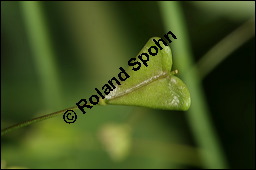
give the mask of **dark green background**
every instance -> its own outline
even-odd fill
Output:
[[[36,50],[31,42],[31,35],[21,2],[1,2],[1,128],[47,113],[63,109],[72,106],[82,98],[89,98],[94,92],[94,88],[99,88],[119,72],[119,67],[127,68],[127,62],[131,57],[135,57],[150,37],[157,36],[163,37],[166,32],[159,2],[38,2],[38,7],[42,10],[44,26],[42,28],[50,40],[46,43],[52,48],[39,54],[40,62],[36,58]],[[1,137],[1,166],[7,168],[15,167],[36,168],[202,168],[204,163],[199,154],[200,148],[197,143],[187,117],[188,112],[167,111],[128,106],[96,106],[85,115],[77,110],[78,118],[74,124],[65,124],[61,116],[26,127]],[[204,94],[206,98],[206,103],[210,110],[209,117],[215,130],[223,152],[230,168],[255,168],[255,62],[255,38],[253,36],[232,53],[202,80]],[[254,20],[255,2],[181,2],[180,5],[184,18],[195,65],[207,51],[250,18]],[[119,148],[126,143],[130,148],[124,147],[128,151],[121,150],[119,155],[114,150]],[[182,37],[178,37],[177,41],[182,41]],[[47,66],[47,62],[52,62],[51,66]],[[192,106],[195,101],[192,96]],[[111,133],[110,137],[103,136]],[[110,142],[114,147],[110,149]]]

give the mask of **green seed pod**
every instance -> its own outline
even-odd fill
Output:
[[[177,70],[171,72],[172,64],[172,57],[171,50],[167,43],[162,39],[157,37],[152,37],[146,44],[142,49],[139,54],[136,58],[132,58],[127,64],[131,66],[125,71],[129,77],[120,85],[116,85],[116,88],[107,95],[105,97],[105,103],[107,104],[130,105],[141,106],[159,109],[176,110],[182,110],[184,111],[189,109],[191,103],[190,94],[188,89],[184,83],[179,78],[175,76]]]

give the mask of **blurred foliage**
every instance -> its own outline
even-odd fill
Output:
[[[31,11],[25,8],[23,2],[6,2],[1,2],[1,128],[35,117],[42,114],[59,110],[72,106],[82,98],[89,98],[94,92],[94,88],[99,88],[119,72],[119,67],[127,68],[127,62],[131,57],[135,57],[149,38],[155,36],[163,36],[165,32],[161,11],[157,2],[37,2],[36,7],[30,6]],[[187,122],[187,112],[165,111],[139,107],[117,106],[96,106],[85,115],[78,113],[78,120],[73,124],[66,124],[61,116],[35,124],[11,133],[1,138],[1,166],[7,168],[11,167],[30,168],[201,168],[203,163],[200,154],[200,149],[195,141],[194,135]],[[203,87],[213,123],[230,168],[255,168],[255,40],[253,36],[233,52],[203,79]],[[194,61],[198,61],[216,44],[248,20],[254,18],[255,8],[255,2],[180,2],[186,21]],[[40,16],[40,20],[36,20],[35,16]],[[175,57],[175,53],[173,63],[175,68]],[[181,40],[181,36],[174,43]],[[31,27],[36,28],[32,32]]]

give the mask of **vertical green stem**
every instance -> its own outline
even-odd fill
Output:
[[[180,7],[179,2],[164,2],[159,2],[162,13],[163,19],[165,26],[166,32],[171,31],[177,36],[177,40],[171,43],[173,53],[175,66],[180,69],[180,73],[191,92],[192,104],[188,112],[187,116],[193,133],[195,137],[197,143],[200,148],[200,153],[204,164],[204,168],[227,168],[226,159],[221,148],[213,125],[209,116],[210,114],[206,104],[204,94],[202,90],[201,81],[197,73],[193,68],[192,54],[190,49],[186,26],[182,11]]]
[[[25,25],[26,27],[28,39],[30,44],[30,48],[32,51],[32,55],[34,58],[36,68],[39,74],[40,81],[40,85],[42,85],[42,91],[44,96],[44,100],[46,103],[46,107],[51,108],[55,108],[60,105],[61,100],[57,74],[56,65],[54,61],[54,54],[51,42],[42,10],[42,2],[32,1],[24,1],[20,2]]]

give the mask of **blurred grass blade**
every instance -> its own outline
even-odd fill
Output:
[[[197,67],[197,68],[202,80],[207,75],[232,53],[246,42],[255,35],[255,24],[254,19],[250,19],[250,20],[246,22],[223,39],[213,47],[199,60],[197,65],[194,66]]]
[[[44,20],[43,13],[41,9],[42,5],[42,2],[32,1],[24,1],[20,2],[25,24],[27,30],[27,34],[34,59],[37,71],[38,71],[40,79],[40,83],[42,86],[42,90],[44,98],[45,103],[47,108],[57,108],[60,104],[61,99],[60,88],[57,73],[57,67],[54,60],[54,54],[45,21]]]
[[[166,31],[171,31],[177,36],[177,40],[171,44],[173,52],[175,64],[180,71],[183,78],[187,85],[190,90],[192,103],[187,115],[193,134],[197,143],[200,148],[201,157],[203,164],[204,168],[226,168],[227,166],[225,157],[221,148],[216,134],[213,126],[209,117],[210,113],[209,113],[203,91],[202,90],[200,79],[197,74],[195,70],[192,69],[193,64],[192,60],[192,56],[187,33],[184,16],[180,7],[179,2],[159,2],[160,8],[162,12],[163,19]]]

